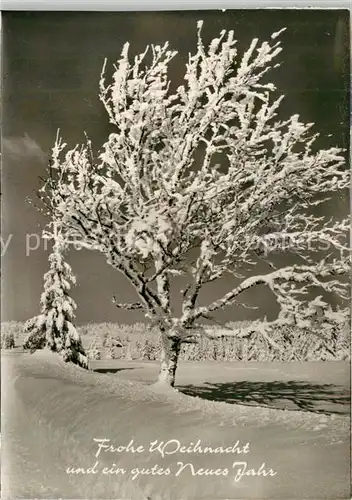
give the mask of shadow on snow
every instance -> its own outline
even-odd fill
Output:
[[[228,403],[268,407],[280,409],[299,410],[328,414],[350,414],[350,395],[348,390],[342,386],[326,384],[322,385],[296,381],[251,382],[240,381],[235,383],[211,383],[207,382],[199,386],[192,385],[178,386],[177,389],[185,394],[213,401],[220,401]]]
[[[125,367],[121,368],[92,368],[92,372],[93,371],[101,373],[115,373],[126,370],[133,370],[134,368],[129,367]]]

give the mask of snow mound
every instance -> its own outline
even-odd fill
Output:
[[[7,446],[18,446],[7,451],[17,464],[26,464],[28,456],[32,457],[33,469],[28,469],[26,478],[20,471],[21,480],[37,484],[34,494],[22,491],[15,495],[15,491],[8,498],[36,498],[44,477],[50,478],[50,488],[57,476],[57,498],[120,498],[124,488],[146,486],[142,481],[130,483],[112,476],[108,481],[102,476],[74,475],[70,478],[65,472],[65,466],[91,467],[94,463],[95,438],[106,439],[117,445],[127,445],[132,439],[135,444],[147,445],[155,439],[166,442],[173,439],[186,444],[199,440],[212,448],[228,445],[238,440],[252,443],[257,458],[264,461],[270,459],[274,467],[284,467],[288,471],[295,471],[291,479],[292,489],[303,473],[308,475],[312,463],[319,463],[320,456],[326,453],[328,464],[320,475],[328,474],[332,463],[348,449],[349,431],[349,419],[335,416],[331,418],[327,416],[217,403],[188,396],[174,390],[160,391],[160,386],[148,387],[140,383],[122,380],[115,376],[88,371],[63,361],[59,356],[48,351],[6,359],[6,398],[12,398],[16,412],[7,410],[5,426]],[[173,493],[167,496],[170,489],[170,477],[154,479],[153,488],[163,494],[159,498],[177,500],[188,498],[210,499],[221,493],[222,498],[233,498],[234,484],[225,478],[200,478],[192,483],[196,496],[190,496],[190,477],[183,475],[171,482]],[[133,468],[137,460],[138,467],[149,468],[161,462],[161,458],[147,452],[138,456],[127,454],[106,454],[99,455],[99,465],[111,467],[112,461],[119,467]],[[191,457],[197,467],[220,466],[224,459],[221,455],[207,456],[196,455]],[[252,498],[272,498],[275,494],[268,490],[265,497],[263,488],[272,487],[260,477],[253,487]],[[171,456],[163,459],[163,465],[173,467],[174,462],[186,456]],[[123,498],[146,499],[128,490]],[[345,470],[340,473],[330,484],[344,481]],[[285,498],[283,491],[278,483],[275,498]],[[9,434],[9,425],[14,425],[15,420],[21,419],[16,430]],[[310,489],[316,491],[315,475]],[[327,455],[327,444],[333,444]],[[45,497],[52,498],[53,489]],[[305,494],[308,482],[304,482]],[[329,498],[338,498],[334,493]],[[282,488],[287,492],[286,483]]]
[[[252,427],[259,428],[277,426],[293,429],[309,430],[313,432],[330,430],[337,438],[345,436],[349,428],[349,420],[346,416],[317,414],[304,411],[291,411],[260,407],[246,406],[206,400],[196,397],[192,397],[172,389],[166,390],[158,384],[147,386],[139,382],[120,379],[112,374],[105,374],[88,371],[70,363],[65,363],[60,356],[47,350],[42,350],[30,355],[26,355],[13,359],[16,381],[15,385],[22,397],[32,400],[34,407],[39,399],[45,401],[49,386],[55,388],[57,401],[56,406],[60,407],[60,399],[66,400],[68,392],[76,394],[78,402],[83,394],[89,394],[92,399],[110,401],[109,405],[115,405],[118,412],[123,405],[140,405],[143,410],[147,407],[159,420],[165,413],[169,415],[185,416],[189,414],[196,415],[199,422],[206,420],[222,425]],[[45,414],[45,404],[41,411]],[[22,385],[26,387],[25,391],[21,390]],[[80,411],[79,404],[75,411]]]

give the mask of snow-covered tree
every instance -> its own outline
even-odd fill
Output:
[[[75,315],[76,304],[69,294],[72,284],[75,284],[75,277],[70,266],[64,259],[64,255],[67,245],[57,225],[54,224],[53,236],[54,240],[52,252],[49,257],[50,268],[44,276],[44,290],[41,296],[41,314],[27,321],[25,325],[25,330],[28,334],[25,340],[23,347],[32,351],[46,347],[62,356],[65,361],[70,361],[83,367],[87,367],[87,359],[81,341],[80,336],[73,323]]]
[[[233,31],[223,31],[206,47],[201,34],[202,22],[198,22],[198,41],[195,53],[189,56],[182,85],[172,91],[167,69],[178,52],[169,50],[169,44],[152,46],[133,58],[129,57],[129,43],[125,44],[109,85],[105,83],[105,63],[100,82],[100,95],[113,129],[96,158],[90,141],[64,153],[66,146],[58,135],[53,151],[48,177],[40,193],[51,213],[62,222],[67,241],[101,252],[112,267],[125,275],[135,289],[139,301],[129,304],[115,300],[115,306],[129,310],[140,310],[160,328],[162,344],[160,382],[173,385],[181,341],[191,333],[200,320],[227,306],[240,304],[241,296],[252,287],[262,285],[275,297],[281,309],[278,321],[287,322],[305,310],[315,290],[330,292],[346,298],[349,291],[343,277],[349,271],[348,233],[349,221],[330,217],[329,200],[344,193],[349,183],[349,172],[345,166],[344,151],[337,147],[321,150],[315,147],[316,134],[310,132],[313,123],[303,124],[296,114],[284,120],[277,115],[283,97],[277,95],[275,86],[266,80],[269,70],[278,65],[275,61],[282,49],[278,38],[282,30],[273,34],[270,41],[261,43],[255,38],[242,56],[238,53]],[[233,275],[234,288],[208,305],[199,302],[201,288],[227,275]],[[182,311],[175,314],[171,299],[171,284],[186,283],[181,291]],[[279,252],[288,253],[287,264],[278,266],[274,256]],[[267,336],[271,324],[263,319],[262,334]],[[320,216],[316,208],[323,205],[327,217]]]

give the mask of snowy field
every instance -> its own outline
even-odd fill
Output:
[[[325,413],[350,414],[350,365],[346,362],[298,362],[282,363],[238,362],[198,362],[180,361],[176,379],[176,387],[183,393],[209,400],[248,405],[265,406],[279,409],[304,410]],[[155,382],[158,374],[159,366],[158,362],[113,360],[103,360],[99,361],[90,361],[90,368],[100,373],[117,374],[118,378],[128,380],[133,380],[148,384]]]
[[[176,382],[179,392],[159,394],[149,384],[154,381],[158,366],[152,362],[102,361],[93,363],[92,369],[106,372],[86,371],[63,363],[53,355],[42,353],[17,355],[13,353],[3,355],[3,409],[8,417],[3,423],[3,455],[2,498],[56,498],[87,499],[110,498],[155,500],[275,498],[279,499],[327,499],[350,498],[349,485],[349,363],[201,363],[181,362]],[[213,449],[237,446],[235,454],[183,453],[174,447],[164,458],[158,450],[150,452],[149,443],[169,440],[186,446],[198,442]],[[142,446],[142,451],[102,452],[95,458],[98,446],[92,439],[110,439],[109,444],[125,446],[133,440],[132,446]],[[241,475],[241,465],[232,466],[234,462],[246,463],[247,470],[255,471],[257,475]],[[262,463],[268,475],[259,472]],[[278,407],[298,411],[283,411]]]

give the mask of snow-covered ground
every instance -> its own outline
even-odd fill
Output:
[[[152,363],[113,361],[108,365],[101,362],[92,368],[113,371],[109,373],[88,372],[65,364],[51,354],[38,353],[3,357],[3,464],[2,487],[3,498],[109,498],[167,500],[271,498],[284,499],[334,499],[350,497],[349,462],[349,406],[348,399],[349,367],[347,363],[303,363],[300,367],[294,364],[224,363],[181,363],[177,379],[179,392],[158,393],[149,383],[155,380],[157,365]],[[100,443],[134,447],[135,454],[130,450],[97,453],[99,444],[94,439],[109,439]],[[67,467],[82,468],[79,474],[67,473]],[[284,411],[274,407],[298,408],[301,403],[300,411]],[[245,405],[259,403],[260,398],[266,408]],[[207,446],[219,452],[199,452]],[[202,396],[194,399],[180,391]],[[117,468],[124,469],[126,474],[116,472]],[[252,472],[239,478],[244,470]],[[149,444],[155,440],[154,451]],[[209,401],[210,396],[218,402]]]
[[[177,372],[176,387],[186,394],[200,397],[204,399],[249,405],[264,406],[280,409],[303,410],[326,413],[346,414],[350,413],[350,373],[349,364],[345,362],[222,362],[215,361],[207,362],[198,362],[181,361]],[[117,374],[118,379],[133,380],[148,384],[152,384],[157,378],[159,367],[158,362],[143,361],[105,360],[89,362],[91,369],[103,373]]]

